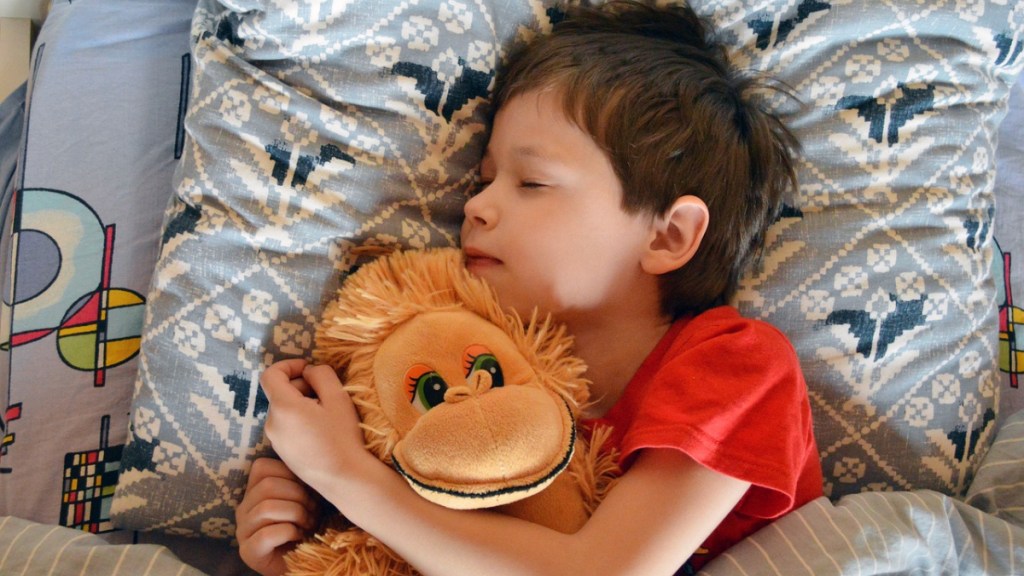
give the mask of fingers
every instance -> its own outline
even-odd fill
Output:
[[[302,358],[292,358],[278,361],[268,367],[266,372],[280,372],[290,380],[301,377],[302,373],[308,362]]]
[[[306,395],[307,385],[303,382],[296,383],[295,380],[302,380],[303,371],[307,364],[306,360],[301,358],[295,358],[276,362],[265,369],[260,376],[260,383],[269,401],[273,402],[273,397],[289,393],[290,390],[298,389],[302,395]]]
[[[301,486],[301,481],[287,466],[284,462],[275,458],[264,457],[256,459],[251,467],[248,478],[247,487],[247,491],[267,478],[273,477],[293,482]]]
[[[322,400],[339,397],[343,395],[347,396],[342,386],[341,382],[333,368],[326,365],[307,365],[303,371],[303,378],[308,383],[316,397]]]
[[[270,497],[262,499],[245,508],[240,506],[236,511],[236,531],[239,539],[250,537],[265,527],[276,524],[287,524],[295,526],[298,531],[312,531],[317,526],[316,504],[314,500],[302,498],[296,494],[290,495],[281,494],[289,498],[274,498]]]
[[[301,531],[293,525],[287,524],[273,524],[263,528],[244,541],[240,540],[239,553],[243,561],[250,567],[264,575],[276,575],[283,574],[288,570],[284,561],[284,555],[298,543],[304,537]]]
[[[318,514],[318,501],[314,494],[280,461],[270,458],[260,458],[254,463],[250,473],[244,498],[235,511],[239,536],[249,536],[268,524],[282,522],[293,523],[305,529],[314,529]]]
[[[318,516],[317,501],[313,495],[282,462],[267,457],[254,462],[244,498],[236,509],[236,536],[239,542],[240,554],[245,564],[265,575],[285,573],[283,557],[298,542],[305,538],[305,534],[315,528]]]

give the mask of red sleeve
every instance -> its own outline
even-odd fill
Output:
[[[794,508],[800,477],[807,466],[817,465],[806,387],[795,351],[785,337],[768,323],[741,318],[732,308],[719,308],[699,315],[682,328],[653,367],[647,361],[636,377],[637,389],[629,393],[635,403],[630,425],[625,431],[620,444],[624,459],[644,448],[677,448],[708,468],[753,484],[736,511],[760,518],[774,518]]]

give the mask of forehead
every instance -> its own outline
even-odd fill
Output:
[[[564,160],[583,150],[597,149],[596,142],[566,111],[561,92],[556,90],[538,90],[523,93],[512,97],[496,113],[489,143],[485,152],[485,159],[496,154],[507,154],[528,160]]]

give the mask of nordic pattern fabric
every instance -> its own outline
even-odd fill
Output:
[[[743,280],[739,303],[745,313],[772,321],[794,341],[807,377],[827,495],[834,498],[861,491],[926,489],[962,497],[996,431],[998,389],[995,287],[991,272],[995,135],[1006,110],[1007,93],[1024,65],[1020,42],[1024,33],[1024,5],[1018,2],[799,1],[767,2],[707,2],[701,4],[729,29],[741,60],[754,68],[770,71],[791,86],[807,108],[787,116],[806,150],[799,169],[800,188],[771,232],[761,267]]]
[[[261,368],[283,356],[308,356],[319,307],[358,260],[354,249],[377,245],[424,246],[454,243],[461,203],[484,139],[487,87],[507,44],[547,28],[552,14],[538,2],[477,4],[438,0],[422,3],[368,3],[345,15],[302,3],[202,3],[195,19],[194,73],[187,145],[151,291],[130,436],[114,506],[115,521],[131,527],[229,538],[252,455],[264,451],[260,428],[267,404],[256,383]],[[866,490],[928,490],[962,497],[995,433],[998,411],[996,310],[992,243],[994,140],[1010,86],[1021,72],[1022,7],[1012,2],[763,1],[709,0],[693,4],[720,26],[740,66],[767,71],[790,85],[805,106],[769,95],[804,143],[800,188],[771,232],[762,265],[745,278],[737,303],[746,314],[774,322],[793,339],[807,374],[828,496],[836,497]]]
[[[186,123],[188,135],[151,290],[129,438],[112,512],[119,526],[224,538],[233,535],[233,507],[240,501],[252,456],[266,451],[261,428],[268,404],[258,384],[260,370],[275,359],[310,355],[320,306],[333,296],[341,280],[359,261],[359,250],[386,247],[418,248],[456,245],[464,200],[486,141],[488,90],[505,51],[517,41],[551,26],[544,5],[531,0],[471,4],[455,0],[398,3],[387,1],[353,3],[259,2],[200,2],[193,21],[194,82]]]

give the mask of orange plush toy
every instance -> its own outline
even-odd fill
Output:
[[[440,505],[460,509],[489,507],[566,533],[578,530],[614,482],[618,471],[611,455],[598,453],[605,432],[594,434],[590,442],[577,435],[576,423],[587,393],[583,362],[570,354],[571,340],[560,326],[535,316],[527,323],[501,309],[491,288],[464,270],[461,253],[454,248],[390,254],[362,267],[345,282],[336,301],[327,307],[317,334],[315,359],[337,369],[360,414],[366,445],[380,459],[394,466],[421,496]],[[417,574],[411,567],[376,539],[339,517],[285,557],[291,575]]]

